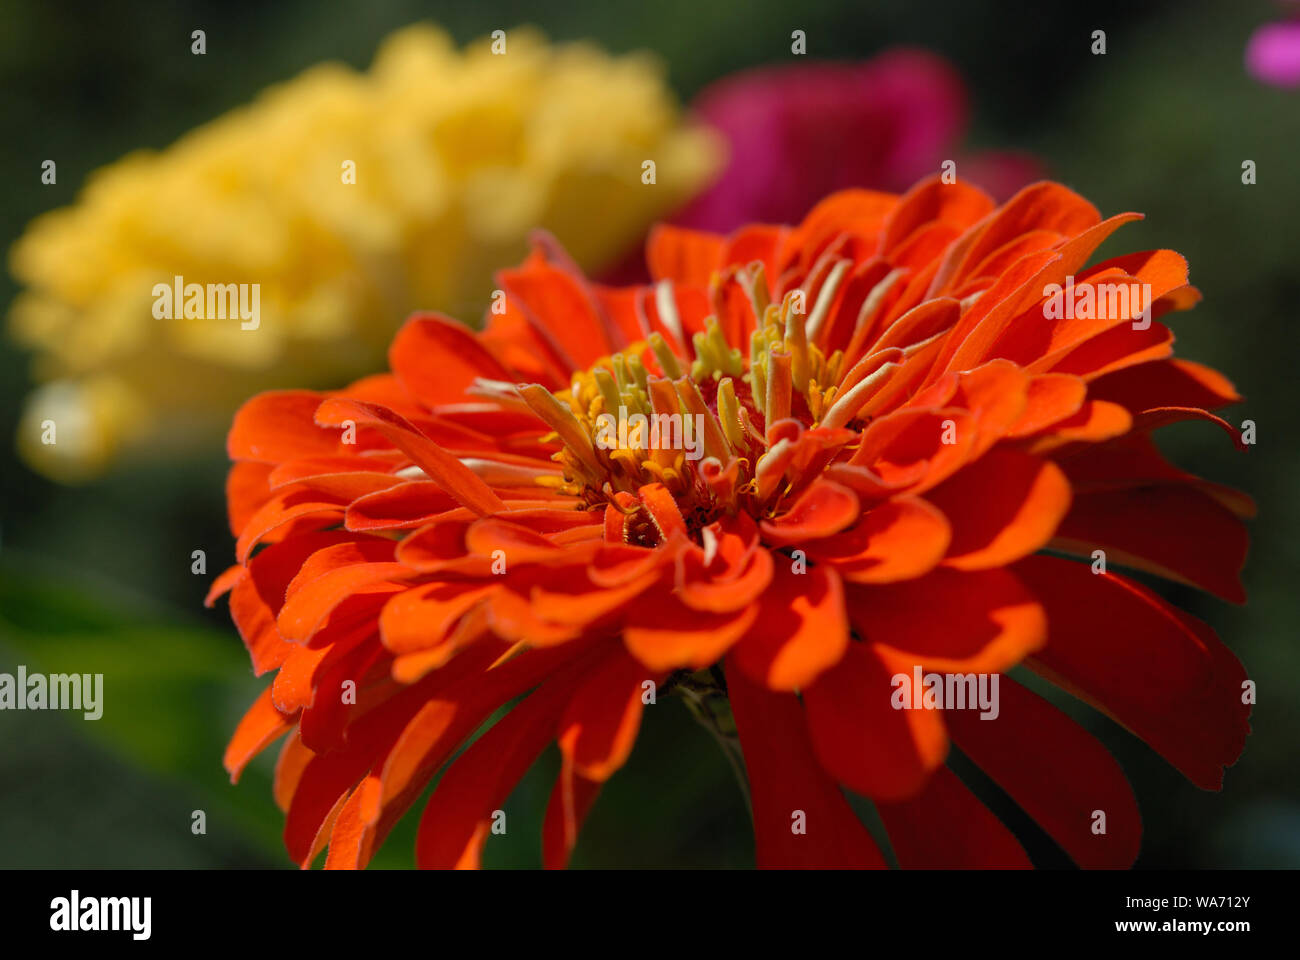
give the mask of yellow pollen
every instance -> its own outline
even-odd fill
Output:
[[[533,483],[582,498],[587,508],[611,503],[623,514],[637,513],[640,491],[646,484],[659,483],[672,495],[692,534],[724,514],[742,512],[761,518],[779,514],[783,502],[807,484],[791,439],[800,428],[776,425],[791,418],[809,429],[827,420],[842,427],[864,390],[850,399],[837,389],[844,359],[838,350],[828,358],[812,340],[846,271],[840,262],[830,268],[810,316],[805,316],[807,297],[803,290],[789,291],[779,303],[770,302],[762,266],[756,263],[736,274],[762,324],[750,336],[748,356],[730,342],[717,318],[711,315],[688,337],[693,356],[684,359],[677,351],[687,342],[670,285],[656,288],[656,308],[672,339],[657,332],[573,375],[569,389],[553,393],[536,383],[516,387],[518,397],[552,429],[542,442],[559,445],[552,458],[559,472],[537,474]],[[624,530],[653,528],[653,523],[629,523]]]

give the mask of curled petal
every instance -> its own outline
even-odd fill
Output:
[[[758,617],[735,649],[731,660],[754,681],[775,690],[793,690],[803,688],[840,660],[848,645],[848,623],[845,611],[843,589],[839,575],[827,565],[808,566],[806,574],[792,572],[791,565],[783,558],[775,564],[772,582],[760,599]]]

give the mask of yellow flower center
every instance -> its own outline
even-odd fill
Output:
[[[644,485],[658,483],[666,487],[692,529],[726,513],[747,512],[758,518],[772,517],[802,478],[791,475],[788,451],[801,428],[821,426],[836,399],[843,357],[838,350],[828,358],[811,340],[843,275],[829,277],[810,313],[803,290],[793,290],[778,304],[769,302],[761,264],[739,271],[755,313],[764,320],[750,337],[748,357],[729,341],[715,315],[706,319],[704,331],[693,334],[694,360],[687,361],[658,332],[574,375],[570,389],[554,394],[537,384],[518,387],[523,400],[555,431],[546,439],[564,444],[553,457],[562,473],[537,479],[594,505],[612,503],[623,509]],[[670,285],[660,283],[656,306],[668,329],[681,330]]]

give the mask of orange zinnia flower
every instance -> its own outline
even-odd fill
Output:
[[[259,395],[239,411],[230,434],[229,507],[239,563],[218,579],[258,672],[279,671],[236,730],[225,759],[233,778],[257,752],[288,731],[274,784],[290,856],[305,867],[328,845],[327,867],[363,867],[390,828],[446,765],[420,822],[417,863],[433,867],[477,865],[494,812],[552,740],[563,755],[542,837],[546,865],[564,865],[598,789],[629,757],[649,693],[676,687],[729,700],[749,782],[760,866],[880,866],[884,859],[841,788],[872,799],[901,866],[1028,865],[1020,844],[944,764],[951,740],[1083,866],[1130,865],[1139,851],[1140,815],[1125,776],[1107,751],[1062,712],[1002,673],[1021,663],[1125,725],[1201,788],[1217,789],[1249,732],[1243,668],[1209,628],[1103,564],[1108,559],[1240,601],[1248,498],[1175,469],[1154,448],[1152,428],[1194,417],[1234,430],[1209,410],[1240,399],[1222,375],[1171,355],[1172,333],[1154,318],[1198,301],[1181,256],[1165,249],[1084,264],[1130,213],[1103,220],[1089,202],[1054,182],[1031,185],[1000,208],[978,189],[928,180],[902,196],[856,190],[829,196],[798,227],[750,226],[726,237],[661,226],[647,244],[653,286],[613,289],[588,284],[547,237],[520,267],[500,273],[497,308],[480,334],[440,316],[415,316],[391,345],[391,370],[336,393],[289,391]],[[913,708],[898,691],[921,673],[999,677],[995,710]],[[703,427],[686,451],[627,431],[620,446],[602,432],[613,415],[679,416]],[[517,697],[523,699],[476,740],[476,730]]]

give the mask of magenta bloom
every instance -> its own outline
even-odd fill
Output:
[[[717,182],[673,220],[682,225],[725,232],[745,222],[798,223],[818,199],[843,188],[864,187],[899,192],[919,178],[938,171],[943,159],[958,160],[958,178],[978,183],[995,194],[1007,195],[1043,174],[1035,161],[1013,155],[984,155],[966,167],[955,149],[967,120],[967,95],[959,74],[945,59],[921,50],[897,49],[860,64],[814,63],[754,69],[724,78],[704,90],[693,105],[699,117],[723,133],[730,147],[730,162]]]
[[[1262,82],[1278,87],[1290,89],[1300,87],[1300,20],[1291,20],[1266,25],[1257,29],[1251,38],[1246,49],[1245,60],[1248,71]]]

